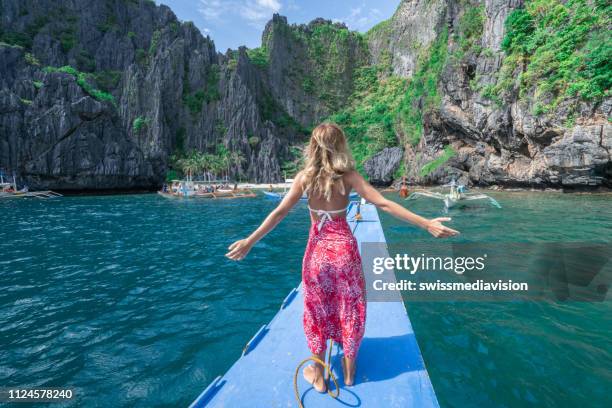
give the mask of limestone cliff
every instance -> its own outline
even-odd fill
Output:
[[[369,41],[374,63],[391,63],[393,75],[437,84],[433,90],[425,87],[408,103],[407,112],[398,115],[401,123],[397,130],[399,143],[405,147],[405,173],[416,183],[444,183],[456,178],[469,184],[548,187],[587,187],[612,185],[612,126],[609,121],[612,107],[609,91],[611,73],[609,32],[610,24],[610,6],[598,1],[575,1],[566,3],[553,0],[539,3],[517,0],[453,1],[435,0],[404,0],[393,18],[371,31]],[[410,126],[410,119],[416,117],[423,126],[415,132]],[[548,30],[545,38],[538,30],[538,25]]]
[[[259,182],[279,181],[291,167],[312,126],[328,117],[345,127],[361,169],[383,184],[404,174],[417,183],[443,183],[454,177],[471,184],[570,187],[610,186],[612,141],[610,83],[610,6],[603,0],[544,1],[516,0],[402,0],[394,16],[363,35],[349,30],[342,24],[320,19],[301,25],[290,25],[284,17],[275,15],[263,31],[261,47],[217,53],[212,39],[202,36],[192,23],[181,23],[168,7],[146,0],[99,0],[84,2],[65,0],[0,0],[0,168],[33,188],[80,189],[156,188],[163,182],[175,156],[194,150],[213,154],[221,148],[236,154],[226,167],[229,175]],[[559,37],[558,44],[542,35],[540,26]],[[393,152],[393,166],[384,157]],[[396,161],[403,150],[401,166]]]
[[[191,23],[181,23],[168,7],[144,0],[101,0],[84,3],[65,0],[1,0],[0,5],[0,167],[9,173],[16,173],[21,182],[35,188],[76,189],[153,188],[163,182],[172,154],[193,150],[214,152],[219,144],[243,158],[230,164],[230,175],[259,182],[280,180],[282,162],[291,159],[290,145],[303,144],[307,132],[305,128],[328,114],[351,92],[352,65],[366,63],[368,56],[364,42],[358,43],[344,26],[326,21],[316,21],[306,26],[289,26],[284,18],[276,16],[267,28],[262,49],[229,51],[227,55],[218,54],[211,39],[203,36]],[[333,84],[324,95],[318,92],[320,78],[314,64],[300,64],[300,60],[316,54],[310,47],[325,44],[320,34],[327,29],[332,33],[348,34],[343,49],[336,50],[339,63],[323,80]]]

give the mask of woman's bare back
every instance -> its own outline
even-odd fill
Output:
[[[321,195],[308,196],[308,205],[313,210],[336,211],[345,209],[349,203],[349,196],[352,187],[350,185],[346,180],[346,176],[342,176],[342,182],[344,186],[344,195],[341,191],[340,186],[334,185],[330,201],[328,201]],[[338,212],[330,214],[332,218],[345,218],[346,214],[343,212]],[[311,211],[311,217],[315,220],[321,218]]]

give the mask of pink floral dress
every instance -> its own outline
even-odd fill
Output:
[[[324,353],[326,349],[326,341],[330,338],[342,345],[345,356],[352,359],[356,357],[365,329],[366,309],[365,282],[357,243],[345,218],[332,219],[328,216],[324,222],[313,222],[303,262],[302,275],[304,291],[304,308],[303,325],[310,351],[314,354]]]

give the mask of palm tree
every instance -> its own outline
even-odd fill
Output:
[[[230,160],[233,165],[237,167],[238,171],[238,175],[239,177],[242,172],[242,165],[246,160],[245,158],[240,151],[232,151],[230,155]]]
[[[226,146],[222,144],[218,144],[216,149],[218,158],[220,163],[221,169],[226,171],[226,174],[229,179],[230,167],[231,162],[229,158],[230,157],[230,153]]]
[[[201,158],[202,154],[194,150],[188,155],[188,156],[178,160],[177,164],[181,169],[184,174],[187,174],[189,182],[191,180],[193,175],[196,174],[202,170],[202,162]]]

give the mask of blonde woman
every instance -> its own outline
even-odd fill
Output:
[[[437,218],[429,220],[414,214],[398,204],[385,198],[356,172],[344,133],[336,124],[324,123],[313,130],[307,151],[304,169],[296,176],[291,188],[282,201],[249,237],[235,242],[229,247],[228,258],[235,260],[242,260],[254,245],[276,226],[303,195],[307,195],[312,225],[303,261],[302,278],[304,293],[304,307],[303,324],[309,349],[317,359],[323,360],[328,338],[343,346],[344,385],[351,386],[354,381],[357,353],[364,334],[366,313],[365,285],[357,243],[351,232],[346,219],[346,211],[349,201],[349,194],[353,189],[363,198],[396,217],[421,227],[436,237],[455,236],[458,232],[441,224],[451,218]],[[318,363],[304,368],[303,376],[318,392],[326,392],[326,385],[323,375],[323,367]]]

